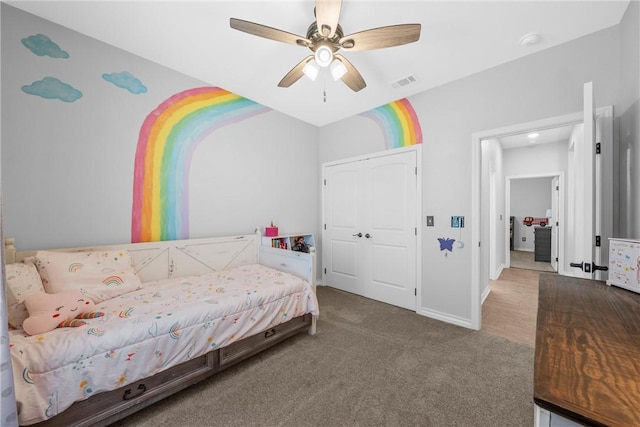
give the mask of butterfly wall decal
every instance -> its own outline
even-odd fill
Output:
[[[455,241],[455,239],[445,238],[438,238],[438,240],[440,244],[440,251],[447,250],[451,252],[453,248],[453,244]]]

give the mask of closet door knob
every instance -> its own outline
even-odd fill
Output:
[[[360,238],[363,236],[361,232],[360,232],[356,234],[351,235],[353,236],[356,236]]]
[[[373,236],[368,233],[366,235],[365,233],[365,238],[369,239],[373,237]]]

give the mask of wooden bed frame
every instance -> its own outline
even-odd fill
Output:
[[[115,390],[98,394],[86,400],[77,402],[60,414],[33,426],[105,426],[130,415],[158,401],[207,378],[304,330],[311,335],[316,334],[315,317],[310,314],[305,314],[257,334],[183,363],[153,376],[127,385]],[[302,253],[261,246],[261,235],[257,233],[250,235],[115,245],[73,248],[53,249],[48,250],[71,252],[78,251],[126,249],[130,252],[136,270],[142,282],[192,275],[198,275],[242,265],[259,263],[303,278],[313,285],[315,292],[315,253]],[[14,239],[8,237],[5,241],[5,263],[14,263],[34,255],[36,251],[16,251]]]

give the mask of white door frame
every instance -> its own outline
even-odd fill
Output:
[[[583,123],[584,117],[582,111],[576,113],[529,122],[473,133],[471,137],[471,187],[472,191],[471,216],[471,262],[470,292],[471,300],[471,320],[470,325],[472,329],[481,330],[481,296],[480,287],[481,283],[480,270],[481,251],[488,250],[490,246],[487,242],[481,248],[480,233],[481,226],[486,226],[488,219],[483,219],[481,224],[481,184],[482,180],[481,145],[482,140],[502,137],[516,134],[527,133],[533,130],[547,129]],[[596,110],[599,116],[611,118],[613,114],[613,106],[607,106]],[[613,130],[603,126],[604,137],[611,145],[613,142]],[[604,202],[606,207],[612,204]],[[611,158],[606,161],[611,163]],[[611,228],[609,223],[606,228]]]
[[[496,233],[496,218],[497,214],[496,197],[496,183],[495,170],[490,167],[489,174],[489,182],[488,186],[489,194],[489,235],[492,240],[489,253],[489,276],[490,280],[495,280],[499,275],[502,268],[499,269],[497,263],[497,245],[493,243],[493,239],[495,239]],[[508,219],[508,212],[506,216]]]
[[[551,264],[554,271],[558,272],[559,270],[558,262],[560,257],[560,239],[559,234],[560,218],[559,213],[561,208],[564,209],[564,202],[561,204],[560,200],[561,196],[560,192],[561,186],[560,176],[552,178],[551,189],[552,199],[551,203],[552,215],[552,226],[551,237]]]
[[[556,227],[559,245],[558,248],[558,257],[564,260],[564,255],[565,218],[566,214],[564,206],[565,192],[564,187],[565,173],[561,171],[557,172],[552,172],[536,174],[516,175],[505,176],[505,216],[509,218],[511,203],[511,181],[515,180],[533,178],[550,178],[559,177],[559,206],[557,216],[559,225]],[[505,261],[506,268],[510,267],[509,235],[507,230],[506,240]],[[558,274],[564,273],[564,269],[562,273],[559,266]],[[553,223],[549,225],[555,226]]]
[[[321,187],[325,181],[325,168],[331,166],[355,161],[366,160],[371,158],[388,156],[405,152],[415,151],[416,155],[416,254],[416,312],[421,314],[422,305],[421,300],[422,290],[422,222],[422,144],[412,146],[382,151],[349,158],[326,162],[321,165],[322,170]],[[322,258],[323,268],[326,257],[324,224],[326,224],[325,211],[325,193],[324,188],[321,188],[321,223],[320,227],[322,231]],[[324,273],[322,276],[324,282]]]

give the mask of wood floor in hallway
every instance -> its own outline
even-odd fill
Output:
[[[511,268],[504,269],[497,280],[490,281],[490,293],[482,305],[482,331],[491,334],[500,336],[515,342],[534,347],[535,343],[535,335],[538,300],[538,283],[540,272],[533,270]]]

